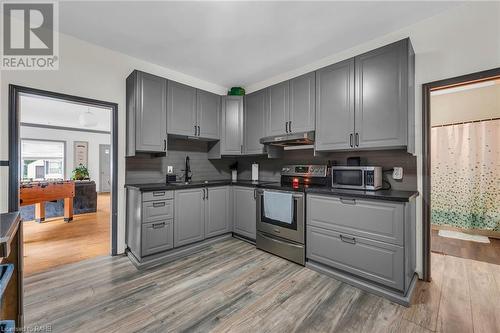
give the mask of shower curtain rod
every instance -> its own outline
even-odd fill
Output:
[[[472,123],[476,123],[488,121],[499,120],[500,118],[500,117],[495,117],[497,118],[490,118],[486,119],[469,121],[452,123],[446,124],[430,126],[432,127],[430,128],[443,127],[457,125]]]

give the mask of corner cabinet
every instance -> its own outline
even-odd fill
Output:
[[[255,241],[256,237],[256,196],[256,188],[233,186],[233,216],[234,222],[233,233],[243,236],[251,240]]]
[[[138,153],[166,153],[167,149],[167,80],[157,76],[135,70],[126,78],[126,90],[127,100],[126,104],[127,114],[126,120],[127,124],[127,129],[126,156],[134,156]]]
[[[265,126],[266,104],[268,89],[264,89],[245,96],[244,99],[244,142],[243,153],[246,155],[256,155],[265,153],[264,145],[260,144],[260,139],[265,136]]]
[[[222,96],[222,114],[221,116],[222,120],[220,144],[220,155],[242,155],[243,151],[243,128],[244,130],[243,121],[243,96]]]
[[[315,147],[316,151],[341,150],[376,149],[392,149],[405,148],[412,153],[414,149],[414,55],[409,38],[399,41],[336,64],[321,69],[316,72],[316,140]]]

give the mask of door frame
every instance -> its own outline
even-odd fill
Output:
[[[430,155],[431,149],[431,144],[430,140],[431,134],[430,102],[431,96],[431,91],[455,86],[459,86],[476,82],[486,81],[496,77],[500,77],[500,67],[492,69],[473,73],[427,83],[422,85],[422,198],[422,236],[423,244],[422,248],[423,268],[423,281],[431,281],[431,186],[431,159]]]
[[[101,148],[104,147],[109,147],[110,151],[111,149],[111,144],[99,144],[99,192],[103,192],[102,189],[102,183],[103,185],[101,170],[102,163],[101,152]],[[110,160],[110,165],[111,163],[111,158]]]
[[[111,113],[111,233],[111,255],[117,255],[117,237],[118,187],[118,104],[104,101],[49,91],[28,87],[9,84],[9,102],[8,119],[9,127],[9,159],[8,212],[19,211],[19,187],[20,129],[19,102],[19,94],[27,94],[56,99],[110,109]]]

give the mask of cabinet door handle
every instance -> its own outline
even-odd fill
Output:
[[[289,123],[288,127],[290,134],[292,131],[292,126],[291,128],[292,122],[293,121],[289,121]]]
[[[349,143],[350,147],[353,147],[353,136],[352,132],[349,136]]]
[[[152,224],[152,228],[155,229],[159,229],[164,227],[165,226],[165,222],[161,222],[163,223],[156,223]]]
[[[200,127],[198,124],[197,128],[198,126],[198,136],[200,136]]]
[[[167,141],[168,140],[164,139],[164,149],[162,150],[166,151],[167,147]]]
[[[165,194],[165,192],[163,191],[161,192],[153,192],[153,195],[154,197],[159,196],[164,196]]]
[[[356,240],[355,237],[351,237],[340,234],[340,237],[341,241],[352,244],[356,244]]]
[[[209,198],[209,192],[208,188],[204,189],[206,190],[206,200],[210,199]]]
[[[153,207],[162,207],[166,205],[166,203],[164,202],[153,202]]]
[[[359,147],[359,133],[357,133],[355,134],[356,140],[356,146]]]
[[[349,198],[349,199],[344,198],[340,198],[341,203],[346,204],[354,205],[356,204],[356,200],[354,199]]]
[[[288,133],[288,122],[285,122],[285,125],[286,133]]]
[[[194,125],[194,136],[198,135],[197,134],[197,127],[198,126]]]
[[[257,190],[255,187],[254,192],[254,199],[257,199]]]

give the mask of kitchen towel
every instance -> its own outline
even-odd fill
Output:
[[[288,193],[271,191],[264,191],[264,217],[284,223],[291,224],[293,219],[293,215],[292,208],[293,198],[292,193]]]

